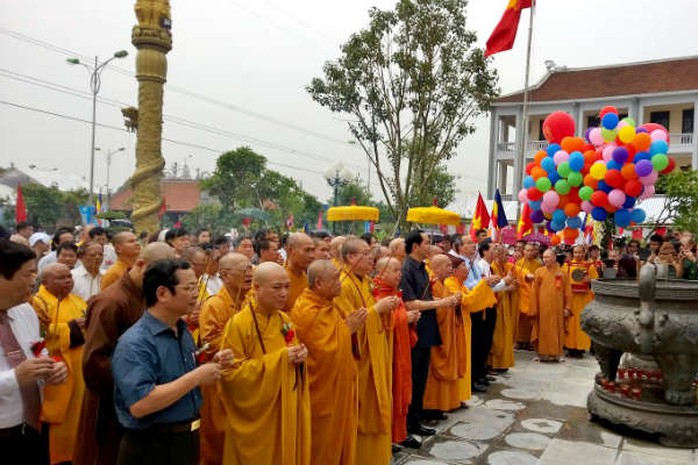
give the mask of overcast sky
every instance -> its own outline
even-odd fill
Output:
[[[165,88],[165,122],[163,136],[176,142],[163,142],[163,154],[169,168],[174,162],[187,163],[191,170],[212,171],[218,154],[246,144],[269,159],[269,167],[301,181],[304,187],[324,202],[332,194],[322,175],[339,160],[366,179],[367,161],[362,151],[353,144],[341,115],[333,114],[313,102],[303,87],[320,74],[323,63],[338,56],[340,43],[367,24],[370,6],[391,10],[396,1],[370,0],[333,1],[309,0],[171,0],[173,49],[168,55],[168,81]],[[134,76],[136,50],[130,43],[131,29],[136,21],[132,1],[80,0],[1,0],[0,5],[0,101],[89,121],[91,117],[91,96],[73,96],[72,92],[89,93],[87,70],[65,63],[69,55],[106,58],[124,48],[130,55],[104,70],[100,96],[113,102],[98,104],[97,121],[122,129],[121,102],[137,106],[137,84]],[[573,68],[632,62],[698,54],[698,0],[573,0],[539,0],[536,12],[530,83],[534,84],[545,74],[545,59]],[[24,171],[32,164],[44,169],[57,169],[89,177],[90,125],[0,103],[0,166],[7,167],[12,162]],[[486,185],[489,119],[478,121],[478,132],[461,143],[459,154],[450,164],[454,174],[460,175],[456,206]],[[118,130],[97,128],[97,146],[105,150],[127,148],[112,159],[111,189],[123,183],[135,168],[135,135]],[[503,94],[523,88],[528,10],[523,14],[514,50],[495,55],[493,65],[498,69]],[[502,14],[508,0],[470,0],[467,11],[468,27],[477,32],[478,44],[482,47]],[[98,152],[95,167],[95,186],[106,185],[106,158]],[[196,124],[198,129],[175,123],[183,119]],[[62,92],[46,89],[58,85]]]

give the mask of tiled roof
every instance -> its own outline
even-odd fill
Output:
[[[200,180],[184,179],[162,179],[161,184],[162,194],[165,200],[166,208],[167,212],[188,212],[198,205],[200,200],[201,194],[199,187]],[[112,195],[111,202],[111,210],[131,211],[133,207],[130,201],[133,192],[130,188],[124,188]]]
[[[683,91],[698,90],[698,56],[691,57],[590,68],[569,69],[559,68],[546,75],[529,93],[530,102],[544,102],[564,100],[574,100]],[[494,104],[505,103],[517,103],[523,101],[523,90],[496,100]]]

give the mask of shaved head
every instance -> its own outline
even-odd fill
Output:
[[[50,293],[59,299],[66,297],[72,290],[74,284],[71,273],[70,268],[64,264],[58,263],[46,265],[42,271],[42,283]]]
[[[58,274],[66,270],[70,273],[70,269],[66,265],[59,263],[53,263],[45,266],[42,270],[42,282],[52,278]]]
[[[164,242],[153,242],[142,249],[139,259],[143,260],[145,267],[155,261],[165,259],[174,259],[175,257],[174,250]]]
[[[430,258],[430,262],[431,268],[435,275],[439,280],[443,280],[447,277],[452,273],[452,268],[451,259],[445,254],[441,253],[435,255]]]
[[[300,246],[309,244],[313,244],[312,238],[306,234],[301,232],[290,234],[287,240],[286,245],[287,249],[291,249],[296,248]]]
[[[322,259],[314,261],[308,268],[307,275],[310,289],[315,288],[315,284],[318,279],[323,279],[328,278],[331,274],[336,273],[337,269],[331,261]]]
[[[219,269],[236,269],[246,265],[249,261],[246,255],[238,253],[232,252],[234,253],[229,253],[221,257],[219,261]]]
[[[254,279],[255,284],[260,286],[265,284],[275,279],[282,277],[288,279],[286,271],[283,267],[275,263],[271,262],[266,262],[259,264],[255,270]]]

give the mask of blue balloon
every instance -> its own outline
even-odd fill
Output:
[[[631,219],[631,214],[629,210],[625,209],[618,209],[614,214],[614,221],[618,227],[629,227]]]
[[[637,224],[640,224],[644,222],[646,218],[646,214],[644,210],[640,208],[636,208],[631,211],[631,220]]]
[[[641,160],[651,160],[651,156],[649,152],[643,151],[636,153],[633,160],[636,163]]]
[[[626,199],[623,205],[623,208],[631,208],[635,205],[636,199],[635,197],[627,196],[626,195]]]
[[[601,121],[603,127],[609,130],[615,129],[618,124],[619,120],[619,118],[617,114],[613,113],[608,113],[606,114],[605,114]]]
[[[526,177],[525,175],[523,182],[523,186],[528,189],[535,186],[535,180],[532,176],[528,175]]]
[[[566,217],[564,210],[561,209],[557,209],[553,211],[552,216],[552,221],[560,223],[565,221]]]
[[[550,228],[554,231],[556,232],[561,230],[564,229],[565,225],[564,221],[562,222],[552,221],[550,224]]]
[[[573,229],[577,229],[581,228],[582,224],[582,220],[578,217],[571,217],[567,219],[567,225],[568,227]]]
[[[622,165],[621,165],[614,160],[609,160],[606,165],[608,170],[614,169],[617,170],[621,169]]]
[[[569,161],[569,165],[571,170],[576,171],[580,171],[583,169],[585,162],[583,154],[579,151],[575,151],[570,154]]]
[[[666,141],[660,140],[656,140],[651,143],[649,154],[650,152],[650,155],[661,154],[666,154],[668,150],[668,145]]]
[[[556,170],[552,171],[553,172],[548,173],[548,177],[553,185],[560,179],[561,179],[560,175],[558,174]]]
[[[547,153],[549,157],[553,157],[560,149],[561,151],[561,146],[556,143],[552,143],[554,144],[550,144],[547,148]]]
[[[542,200],[536,201],[529,200],[529,206],[532,210],[536,211],[541,210],[542,204]]]
[[[556,170],[554,159],[550,157],[545,157],[541,162],[541,167],[546,171],[549,173]]]
[[[607,193],[611,191],[613,188],[605,183],[605,181],[599,181],[597,185],[597,190],[600,190]]]
[[[603,221],[607,218],[607,213],[605,209],[601,207],[596,207],[592,209],[591,215],[594,220],[599,221]]]

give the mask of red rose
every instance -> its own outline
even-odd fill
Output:
[[[285,341],[287,345],[291,343],[293,341],[295,334],[295,332],[293,328],[289,328],[285,334],[284,335]]]
[[[62,357],[58,356],[59,355],[55,355],[51,357],[54,361],[55,362],[61,362],[63,361]]]
[[[46,344],[44,339],[40,339],[39,341],[34,342],[31,346],[31,350],[33,354],[35,357],[39,357],[45,349],[46,348]]]

